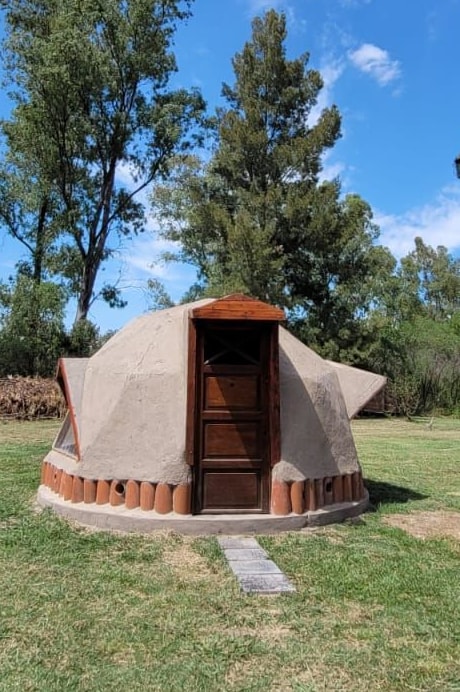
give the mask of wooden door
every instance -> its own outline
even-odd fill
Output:
[[[195,446],[194,511],[206,513],[249,512],[267,512],[269,507],[270,443],[268,424],[270,326],[228,322],[223,325],[215,324],[200,324],[197,333],[196,413]]]

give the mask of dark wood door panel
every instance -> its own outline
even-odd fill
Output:
[[[260,458],[249,459],[245,458],[214,458],[216,457],[208,459],[204,458],[199,462],[202,469],[229,470],[233,471],[240,470],[255,470],[260,471],[264,460]]]
[[[259,383],[260,378],[256,375],[222,375],[218,376],[205,376],[205,388],[204,405],[205,409],[241,410],[258,410],[260,406]]]
[[[260,457],[260,422],[250,422],[239,423],[229,422],[205,422],[203,426],[203,457],[208,459],[212,457],[256,458]]]
[[[257,421],[262,421],[264,418],[263,411],[229,411],[214,409],[202,410],[202,421],[230,421],[234,422]]]
[[[271,374],[271,345],[274,328],[267,324],[229,323],[223,324],[198,321],[195,357],[196,369],[194,447],[194,511],[214,513],[231,512],[267,512],[269,508],[270,484],[270,445],[271,433],[269,413]]]
[[[203,482],[202,494],[203,500],[203,508],[206,510],[216,510],[223,511],[227,509],[232,510],[257,510],[261,508],[260,486],[261,488],[260,474],[256,472],[227,472],[205,471],[202,476]]]

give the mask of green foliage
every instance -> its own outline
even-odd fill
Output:
[[[179,251],[168,258],[192,263],[198,270],[198,282],[186,297],[216,296],[239,291],[286,308],[290,330],[325,357],[382,372],[389,377],[391,395],[399,412],[410,414],[434,408],[454,409],[458,404],[458,351],[452,329],[460,302],[460,261],[454,260],[442,246],[434,250],[417,237],[414,250],[398,264],[388,249],[376,245],[378,234],[370,206],[356,194],[342,196],[339,180],[321,181],[322,156],[340,137],[340,115],[335,107],[324,109],[316,120],[312,117],[323,84],[319,73],[308,68],[308,54],[288,61],[285,50],[286,18],[272,10],[253,22],[251,39],[233,59],[235,78],[234,86],[223,85],[226,107],[218,109],[214,121],[215,147],[207,164],[192,156],[176,158],[173,182],[156,190],[154,205],[162,220],[165,238],[178,244]]]
[[[88,320],[80,320],[73,326],[67,339],[66,348],[66,355],[78,357],[88,357],[94,353],[99,347],[99,330],[95,324]]]
[[[148,309],[156,311],[173,307],[175,303],[167,292],[163,284],[157,279],[149,279],[147,285]]]
[[[73,326],[70,332],[66,332],[63,321],[66,301],[66,295],[62,287],[48,281],[37,282],[30,276],[19,274],[16,281],[11,280],[9,284],[0,284],[0,376],[13,375],[54,377],[58,358],[62,356],[81,357],[88,357],[97,351],[114,332],[101,335],[98,327],[88,320],[81,320]]]
[[[125,305],[115,284],[95,285],[100,270],[125,238],[144,229],[144,208],[137,195],[157,182],[153,205],[162,221],[164,236],[179,247],[169,258],[194,264],[199,278],[182,300],[243,292],[285,308],[290,329],[325,357],[378,371],[389,376],[389,389],[399,411],[408,415],[437,408],[459,409],[460,263],[442,246],[431,248],[420,238],[398,267],[389,250],[375,245],[378,234],[369,205],[356,194],[343,196],[339,180],[321,180],[322,157],[340,139],[340,114],[335,106],[316,112],[323,83],[320,73],[308,67],[308,53],[291,60],[286,57],[286,16],[272,10],[253,21],[251,38],[233,59],[234,83],[222,85],[225,103],[212,120],[213,147],[206,163],[190,153],[202,141],[204,102],[197,91],[171,90],[168,83],[177,66],[171,48],[176,25],[190,17],[191,0],[0,0],[6,25],[5,64],[11,79],[14,107],[11,119],[0,124],[5,154],[0,166],[0,225],[21,243],[26,253],[13,284],[1,287],[0,371],[28,374],[52,374],[57,354],[91,355],[105,339],[87,319],[89,307],[98,296],[114,308]],[[174,303],[158,280],[148,284],[152,310],[169,307]],[[70,294],[77,297],[78,306],[74,329],[65,335],[62,324],[63,305]],[[50,282],[54,276],[67,291]]]
[[[386,375],[389,379],[388,389],[390,398],[397,411],[409,416],[419,413],[437,410],[449,412],[458,410],[460,399],[460,261],[451,256],[444,247],[432,248],[424,243],[421,238],[415,238],[415,248],[385,278],[383,274],[378,299],[364,322],[365,329],[373,336],[368,349],[361,349],[358,355],[358,364]]]
[[[389,392],[395,399],[397,410],[409,416],[424,412],[436,411],[455,412],[460,401],[460,341],[458,329],[458,319],[442,321],[436,321],[427,316],[420,316],[383,332],[380,341],[382,368],[390,379]]]
[[[200,119],[204,108],[202,97],[195,91],[168,89],[168,81],[176,68],[171,46],[176,24],[189,16],[190,1],[170,0],[0,0],[7,26],[6,58],[14,89],[12,94],[15,104],[11,120],[3,125],[14,175],[21,180],[30,171],[30,187],[37,188],[36,201],[29,214],[37,218],[40,203],[47,198],[53,238],[60,238],[52,262],[52,271],[65,278],[71,291],[79,298],[76,320],[84,319],[95,296],[95,283],[100,267],[114,252],[116,239],[143,230],[144,209],[135,196],[156,179],[167,176],[171,155],[189,149],[197,137],[186,135]],[[115,286],[104,287],[101,294],[112,306],[120,305]],[[18,201],[23,216],[27,210],[27,201],[22,195]],[[12,189],[14,179],[8,178],[7,191]],[[126,178],[133,178],[133,186],[125,184]]]
[[[164,224],[165,236],[179,244],[178,258],[196,265],[205,293],[217,296],[238,290],[288,309],[293,328],[318,349],[334,340],[349,344],[355,339],[357,311],[365,311],[373,297],[370,284],[382,259],[382,250],[372,247],[377,234],[370,207],[357,194],[342,198],[338,180],[319,182],[323,155],[340,138],[340,116],[335,106],[323,110],[316,120],[313,116],[323,84],[320,73],[309,68],[307,53],[291,61],[286,56],[286,17],[272,10],[253,22],[251,39],[233,61],[235,84],[222,86],[227,106],[218,110],[214,122],[216,144],[210,162],[202,165],[196,158],[183,158],[178,162],[173,183],[157,191],[154,202]]]
[[[402,260],[400,275],[412,288],[412,298],[414,305],[417,300],[419,309],[413,311],[425,314],[436,320],[449,319],[460,310],[460,259],[449,254],[447,248],[439,245],[436,249],[426,245],[418,236],[415,240],[415,249]]]
[[[21,244],[26,253],[26,260],[20,262],[19,269],[21,273],[31,275],[38,284],[46,276],[49,262],[54,252],[54,242],[56,238],[56,225],[53,220],[53,215],[55,211],[55,201],[51,192],[39,183],[31,173],[33,163],[30,156],[17,156],[11,147],[4,161],[0,165],[0,225]]]
[[[61,288],[50,282],[36,283],[32,278],[19,275],[16,281],[0,287],[0,375],[12,374],[49,376],[55,372],[57,358],[61,355],[65,336],[63,323],[65,296]]]

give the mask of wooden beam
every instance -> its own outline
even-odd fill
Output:
[[[196,389],[197,350],[197,336],[196,327],[192,319],[188,319],[188,362],[187,385],[186,432],[186,462],[192,467],[195,462],[195,431],[196,401],[197,396]]]
[[[70,387],[64,360],[63,358],[59,358],[58,362],[58,366],[56,379],[64,395],[68,409],[71,424],[74,436],[77,461],[81,461],[81,450],[80,445],[79,430],[77,421],[75,408],[72,400]]]
[[[269,351],[269,412],[268,410],[269,424],[270,454],[270,466],[272,467],[280,461],[281,455],[280,407],[280,392],[279,369],[279,333],[278,324],[274,324],[271,328]]]
[[[204,306],[194,309],[192,315],[194,319],[221,320],[243,320],[266,321],[279,322],[285,320],[284,312],[280,309],[258,300],[241,294],[234,294],[217,300]]]

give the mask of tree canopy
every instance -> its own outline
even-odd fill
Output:
[[[196,139],[194,129],[204,112],[204,103],[198,91],[171,90],[169,80],[177,66],[170,46],[177,23],[189,17],[191,1],[165,0],[0,0],[6,19],[7,37],[5,47],[15,106],[11,118],[1,126],[8,151],[0,176],[0,194],[3,198],[1,219],[8,230],[29,249],[34,276],[47,270],[64,278],[71,293],[77,296],[78,306],[75,321],[85,319],[95,295],[95,285],[100,267],[116,248],[116,237],[129,235],[143,230],[144,208],[136,196],[156,179],[167,176],[170,158],[175,154],[186,151]],[[120,302],[115,286],[104,286],[101,293],[112,305]],[[40,259],[44,247],[50,252]]]
[[[326,181],[321,178],[323,155],[339,140],[341,123],[339,111],[334,105],[316,113],[323,82],[319,72],[308,67],[309,57],[307,53],[291,60],[286,57],[286,16],[272,10],[253,20],[251,38],[233,60],[234,85],[224,84],[222,93],[227,106],[218,109],[214,119],[215,145],[210,161],[204,163],[191,158],[180,160],[174,181],[156,192],[155,204],[163,220],[166,237],[180,244],[179,258],[197,266],[202,288],[214,295],[238,290],[285,307],[295,323],[300,319],[303,332],[308,328],[309,339],[323,344],[341,336],[346,341],[347,325],[353,322],[357,310],[365,309],[371,299],[370,282],[382,260],[383,250],[374,248],[373,242],[378,234],[369,205],[357,195],[342,196],[339,180]]]
[[[434,249],[417,237],[413,249],[398,262],[378,241],[379,234],[370,205],[357,194],[343,194],[339,179],[325,180],[323,158],[341,137],[341,116],[336,105],[318,110],[323,82],[320,73],[309,66],[309,54],[288,58],[286,16],[272,9],[253,20],[251,37],[233,59],[234,83],[222,85],[223,104],[209,120],[205,115],[205,103],[197,90],[173,89],[169,84],[176,67],[172,44],[177,25],[190,17],[191,0],[0,0],[6,29],[4,57],[11,81],[12,116],[0,123],[0,227],[18,241],[26,252],[13,279],[0,286],[0,374],[51,374],[58,354],[90,355],[105,338],[87,318],[89,308],[98,295],[114,306],[124,304],[115,285],[98,281],[101,269],[126,238],[144,230],[144,192],[154,189],[152,201],[164,238],[174,243],[169,258],[195,265],[199,277],[183,300],[241,291],[285,308],[289,329],[324,356],[387,374],[395,410],[408,414],[434,409],[456,410],[460,395],[460,262],[441,245]],[[146,287],[152,310],[173,305],[161,283],[152,278]],[[66,332],[63,319],[68,296],[78,298],[73,330]]]

